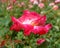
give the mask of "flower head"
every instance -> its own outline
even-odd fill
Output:
[[[54,5],[53,8],[53,10],[58,10],[59,6],[58,5]]]
[[[44,7],[44,3],[40,3],[39,2],[38,7],[43,8]]]
[[[13,6],[12,5],[8,5],[7,8],[7,10],[9,10],[13,9]]]
[[[55,0],[55,3],[60,3],[60,0]]]
[[[56,4],[53,2],[48,5],[50,6],[54,6]]]
[[[38,39],[37,41],[37,45],[39,45],[43,43],[44,41],[45,43],[45,39]]]
[[[24,35],[27,36],[28,36],[32,33],[42,35],[48,33],[48,32],[51,28],[52,27],[51,24],[49,24],[45,25],[46,21],[47,20],[45,15],[43,16],[42,16],[39,14],[35,12],[31,12],[27,10],[25,10],[24,9],[23,14],[20,18],[16,19],[15,17],[12,17],[13,24],[10,29],[13,30],[18,31],[22,29],[24,30]]]

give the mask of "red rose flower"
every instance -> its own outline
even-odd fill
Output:
[[[51,29],[52,25],[50,24],[45,25],[46,21],[47,20],[45,15],[43,16],[42,16],[39,14],[35,12],[31,12],[27,10],[25,10],[24,9],[23,14],[20,18],[17,19],[14,17],[11,18],[13,22],[13,24],[10,29],[11,30],[20,31],[22,28],[24,31],[24,35],[26,36],[31,34],[29,33],[32,33],[42,35],[48,33],[49,30]]]
[[[38,39],[37,41],[37,45],[39,45],[43,43],[44,41],[45,43],[45,39]]]

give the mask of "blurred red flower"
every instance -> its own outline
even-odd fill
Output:
[[[24,30],[24,35],[27,36],[28,36],[32,33],[42,35],[48,33],[49,30],[51,29],[52,25],[50,24],[45,25],[46,20],[47,20],[45,15],[43,16],[42,16],[39,14],[35,12],[31,12],[27,10],[25,10],[24,9],[23,14],[20,18],[16,19],[16,18],[12,16],[11,18],[13,22],[13,24],[10,28],[10,30],[14,30],[18,32],[19,31],[22,29]]]
[[[43,43],[44,41],[45,43],[45,39],[38,39],[37,41],[37,45],[39,45]]]

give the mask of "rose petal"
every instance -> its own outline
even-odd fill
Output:
[[[46,26],[45,24],[46,32],[47,32],[52,28],[52,24],[47,24]]]
[[[44,25],[47,19],[46,16],[42,16],[40,20],[40,25]]]
[[[31,31],[35,34],[39,34],[37,33],[41,30],[39,29],[43,26],[34,26],[33,31]]]
[[[10,28],[10,30],[14,30],[18,32],[19,30],[20,32],[20,28],[21,28],[19,24],[13,24]]]
[[[32,30],[33,26],[28,25],[24,25],[23,29],[24,27],[24,34],[25,36],[29,36]]]
[[[28,10],[24,10],[23,13],[26,14],[30,13],[30,11]]]
[[[17,20],[14,16],[11,16],[12,23],[13,21],[14,23],[18,21]]]
[[[31,31],[35,34],[43,35],[47,33],[48,33],[48,31],[52,28],[51,24],[48,24],[44,26],[34,26],[33,30]]]

